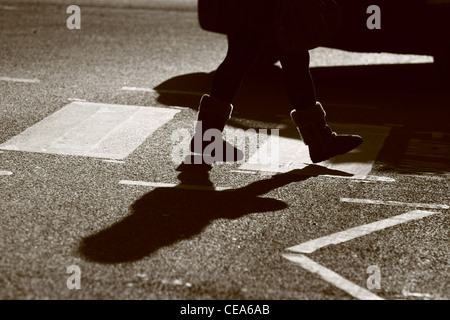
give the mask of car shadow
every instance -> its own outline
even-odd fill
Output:
[[[108,264],[129,262],[139,260],[163,247],[168,246],[182,240],[191,238],[198,234],[213,221],[217,219],[236,219],[251,213],[269,214],[289,207],[286,203],[280,200],[262,196],[270,191],[293,182],[303,181],[313,176],[330,174],[348,176],[347,173],[312,165],[318,168],[308,168],[275,175],[268,179],[260,180],[240,188],[216,191],[209,177],[210,165],[204,164],[187,164],[183,163],[178,167],[180,184],[174,187],[164,187],[156,188],[144,195],[131,205],[131,214],[122,220],[99,232],[82,239],[78,251],[85,260]]]

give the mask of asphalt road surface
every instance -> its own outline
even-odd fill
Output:
[[[258,143],[249,142],[245,161],[211,166],[182,165],[185,143],[193,129],[200,95],[208,91],[214,71],[226,53],[226,37],[199,29],[195,7],[118,8],[81,5],[81,29],[67,29],[67,6],[18,4],[1,1],[0,6],[0,128],[0,298],[4,300],[40,299],[249,300],[349,300],[356,299],[445,300],[450,298],[449,273],[450,138],[448,89],[437,80],[431,57],[382,53],[355,53],[319,47],[310,53],[318,97],[327,111],[327,118],[336,131],[360,133],[366,141],[355,152],[313,166],[289,118],[290,106],[283,90],[279,65],[258,65],[249,73],[234,103],[235,111],[226,132],[256,137]],[[264,146],[278,150],[264,157]]]

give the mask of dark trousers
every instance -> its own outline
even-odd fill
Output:
[[[211,95],[230,104],[237,93],[246,74],[255,62],[266,46],[267,41],[275,41],[274,37],[266,35],[262,35],[241,33],[236,33],[228,35],[228,50],[225,58],[216,71],[213,81]],[[286,91],[294,109],[299,110],[314,106],[316,102],[316,96],[314,83],[309,70],[310,58],[308,51],[292,53],[285,52],[278,48],[278,55],[282,68]]]

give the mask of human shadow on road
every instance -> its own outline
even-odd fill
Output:
[[[199,233],[215,219],[236,219],[251,213],[268,213],[284,209],[289,206],[283,201],[268,197],[261,197],[270,191],[293,182],[298,182],[308,179],[312,175],[303,175],[303,171],[309,174],[311,169],[307,167],[303,169],[275,175],[270,178],[258,181],[237,189],[217,191],[208,177],[211,165],[183,164],[178,167],[180,184],[175,187],[165,187],[157,188],[137,200],[131,207],[131,214],[122,220],[107,228],[82,240],[79,251],[86,260],[102,263],[124,263],[138,260],[150,254],[163,247],[171,245],[181,240],[191,238]],[[348,177],[348,173],[327,169],[319,166],[313,170],[318,175],[325,174],[344,175]]]

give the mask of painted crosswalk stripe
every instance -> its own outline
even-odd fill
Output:
[[[95,103],[79,101],[74,101],[11,139],[0,145],[0,149],[80,156],[93,157],[108,159],[123,160],[159,128],[172,119],[180,110],[169,108],[149,107]]]
[[[202,186],[200,185],[189,185],[172,183],[152,182],[141,181],[125,180],[120,180],[118,184],[136,186],[141,186],[157,188],[176,188],[192,190],[216,191],[220,191],[233,190],[233,188],[227,187]]]
[[[375,200],[367,199],[345,198],[340,198],[341,203],[342,202],[350,203],[369,204],[383,205],[394,206],[402,206],[418,208],[431,209],[449,209],[449,205],[437,204],[414,203],[401,202],[397,201],[391,201]]]
[[[346,154],[337,156],[321,163],[313,164],[310,159],[308,148],[299,137],[296,128],[292,125],[281,123],[280,137],[269,137],[267,140],[249,160],[240,166],[238,170],[251,170],[281,173],[296,170],[299,174],[312,175],[319,175],[341,177],[355,179],[366,179],[368,175],[371,171],[376,158],[390,132],[391,127],[350,124],[329,124],[337,132],[353,134],[359,134],[363,139],[363,143],[357,148]],[[268,153],[264,150],[273,150],[274,152]],[[275,159],[272,155],[276,155]]]
[[[378,231],[414,220],[417,220],[434,215],[439,213],[437,212],[415,210],[386,219],[363,225],[316,239],[288,248],[289,251],[301,253],[311,253],[321,248],[331,245],[335,245],[361,237],[372,233]]]
[[[38,83],[41,81],[37,79],[32,79],[18,78],[4,77],[0,77],[0,81],[11,82],[31,83]]]
[[[352,296],[358,299],[363,300],[385,300],[380,297],[369,291],[344,278],[335,272],[321,265],[307,257],[301,254],[283,254],[282,256],[290,261],[295,263],[299,265],[303,268],[310,272],[318,275],[324,280],[342,290]]]

